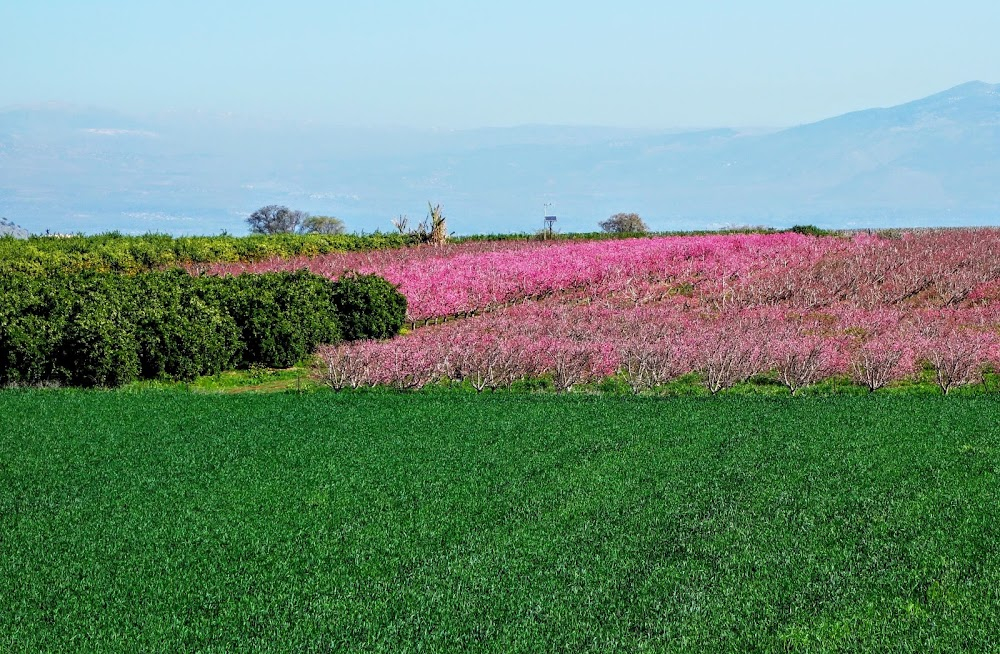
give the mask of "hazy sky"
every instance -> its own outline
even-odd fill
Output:
[[[620,0],[614,2],[523,0],[480,2],[465,0],[360,1],[252,0],[3,0],[0,4],[0,106],[54,101],[106,107],[132,112],[205,110],[353,125],[457,128],[527,124],[592,124],[635,127],[776,126],[807,122],[848,111],[909,101],[973,79],[1000,83],[1000,3],[995,0],[928,2],[917,0],[765,0],[684,2]]]

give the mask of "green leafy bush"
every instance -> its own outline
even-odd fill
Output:
[[[332,343],[340,340],[340,322],[334,302],[335,284],[324,278],[304,271],[258,275],[245,274],[236,277],[224,278],[225,282],[210,290],[216,301],[225,306],[239,328],[242,347],[237,356],[238,367],[248,367],[255,364],[271,367],[288,367],[308,356],[319,343]]]
[[[66,382],[79,386],[115,387],[137,380],[140,370],[139,352],[134,325],[128,321],[125,304],[103,303],[111,298],[94,294],[78,307],[71,320],[67,322],[62,341],[62,347],[58,354],[62,370],[68,372]]]
[[[237,354],[241,348],[240,332],[234,319],[226,309],[205,296],[209,284],[178,271],[173,273],[150,274],[139,276],[136,281],[140,298],[147,298],[135,307],[139,351],[143,378],[151,379],[160,378],[189,380],[200,375],[215,374],[235,364]]]
[[[41,277],[26,274],[0,276],[0,384],[35,384],[64,378],[54,354],[62,345],[66,323],[71,309],[70,295],[64,284],[48,283]]]
[[[348,274],[341,277],[336,284],[333,301],[342,322],[341,326],[343,335],[346,340],[355,340],[369,338],[386,338],[397,334],[401,328],[405,319],[407,306],[406,298],[388,281],[375,275]]]
[[[308,357],[320,343],[335,343],[341,339],[341,321],[351,326],[347,338],[390,336],[398,332],[405,314],[405,300],[391,284],[375,276],[351,276],[338,283],[305,271],[231,277],[191,276],[179,270],[128,275],[92,272],[43,276],[27,273],[0,273],[0,385],[49,383],[115,387],[139,379],[189,379],[236,367],[288,367]],[[356,311],[371,312],[371,316],[347,315]]]
[[[41,274],[56,271],[73,273],[87,271],[135,273],[185,265],[219,262],[249,262],[270,259],[353,251],[371,250],[403,247],[410,244],[410,240],[399,234],[376,233],[369,235],[343,234],[295,234],[236,236],[206,236],[174,237],[162,234],[130,236],[113,232],[90,236],[79,235],[66,238],[35,236],[26,241],[7,237],[0,237],[0,271]]]
[[[817,227],[813,225],[796,225],[787,230],[790,232],[810,236],[815,236],[817,237],[834,235],[835,232]]]

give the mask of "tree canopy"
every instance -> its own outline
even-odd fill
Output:
[[[267,205],[253,212],[247,219],[251,233],[268,235],[273,234],[294,233],[309,216],[304,212],[290,209],[281,205]]]
[[[315,234],[338,235],[345,233],[345,224],[341,219],[330,216],[308,216],[302,222],[299,228],[300,232],[306,234]]]
[[[643,233],[648,232],[648,227],[637,213],[616,213],[606,220],[599,222],[600,229],[607,233]]]

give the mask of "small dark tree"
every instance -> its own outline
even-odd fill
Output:
[[[618,213],[613,215],[608,219],[599,223],[600,228],[607,233],[646,233],[649,229],[637,213]]]
[[[302,222],[299,228],[300,233],[307,234],[315,234],[340,235],[345,233],[345,225],[343,221],[335,217],[319,216],[308,216]]]
[[[253,212],[247,219],[251,233],[268,235],[295,232],[303,223],[309,217],[307,213],[279,205],[268,205]]]

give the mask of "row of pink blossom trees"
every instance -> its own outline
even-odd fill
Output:
[[[767,372],[794,393],[829,376],[844,375],[872,390],[916,374],[922,364],[929,367],[944,394],[958,386],[985,381],[984,371],[1000,364],[1000,314],[996,307],[908,310],[858,309],[845,304],[824,312],[806,312],[771,306],[707,312],[694,308],[686,298],[677,296],[654,304],[626,306],[602,306],[582,303],[532,302],[482,316],[420,329],[390,341],[371,341],[320,348],[318,376],[335,389],[387,385],[402,389],[419,387],[445,379],[466,381],[478,390],[507,387],[519,380],[548,376],[558,391],[618,374],[637,393],[661,386],[689,373],[696,373],[712,394]]]
[[[631,299],[636,303],[655,301],[668,293],[681,290],[716,311],[770,305],[812,310],[843,303],[866,309],[897,306],[948,307],[996,301],[1000,294],[1000,232],[993,230],[936,230],[887,238],[862,234],[849,238],[818,238],[791,233],[650,238],[609,241],[540,242],[477,242],[434,248],[424,247],[242,264],[219,263],[209,268],[210,273],[223,274],[305,268],[335,279],[348,270],[379,274],[397,285],[409,300],[409,320],[413,323],[496,310],[516,302],[569,292],[582,292],[595,301]]]
[[[461,317],[387,342],[368,342],[321,349],[322,377],[334,388],[383,385],[412,389],[443,379],[462,380],[481,390],[546,375],[560,391],[617,374],[637,393],[695,372],[712,394],[766,372],[795,393],[829,376],[846,376],[872,390],[929,368],[942,391],[987,379],[982,372],[998,365],[1000,285],[1000,230],[976,230],[932,230],[887,237],[867,234],[818,238],[793,233],[650,238],[607,241],[477,243],[339,255],[245,265],[219,264],[210,271],[218,274],[302,268],[334,278],[349,270],[379,274],[396,283],[408,299],[411,326]]]

